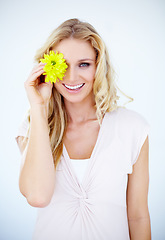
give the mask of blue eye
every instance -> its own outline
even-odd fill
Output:
[[[91,64],[87,63],[82,63],[78,66],[83,67],[87,67]]]

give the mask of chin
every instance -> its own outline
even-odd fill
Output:
[[[72,96],[70,97],[65,97],[63,96],[65,102],[76,103],[74,104],[79,103],[83,103],[83,100],[84,102],[86,98],[79,96],[74,97],[76,96],[73,97]]]

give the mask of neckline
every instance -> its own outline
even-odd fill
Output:
[[[89,161],[90,159],[91,158],[83,159],[72,159],[70,158],[71,161],[76,161],[74,162],[79,161],[83,161],[81,162],[85,161]]]
[[[99,139],[101,134],[104,122],[107,114],[105,114],[103,118],[102,123],[99,130],[95,145],[92,151],[90,158],[87,158],[90,160],[93,156],[96,148],[98,144]],[[71,159],[66,148],[64,142],[63,144],[63,148],[64,152],[63,150],[64,157],[65,155],[68,159],[73,160],[78,160],[76,159]],[[80,159],[83,160],[87,160],[85,159]]]
[[[64,159],[66,163],[70,169],[75,179],[76,177],[76,181],[78,181],[78,184],[82,186],[85,182],[87,179],[87,177],[93,163],[95,154],[96,152],[97,147],[100,141],[103,131],[104,126],[105,124],[105,120],[107,115],[106,112],[103,118],[102,123],[99,130],[96,142],[90,157],[88,160],[87,166],[83,177],[82,182],[79,182],[79,179],[78,179],[72,164],[72,161],[70,161],[75,159],[73,159],[70,158],[66,148],[63,142],[63,153]],[[86,159],[81,159],[82,161]],[[76,161],[76,159],[74,160]]]

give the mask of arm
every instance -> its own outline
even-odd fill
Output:
[[[22,158],[22,164],[20,173],[19,184],[20,189],[21,193],[25,196],[29,204],[35,207],[43,207],[47,205],[50,201],[53,194],[54,188],[55,173],[54,166],[53,158],[50,145],[48,126],[47,121],[47,117],[44,110],[44,107],[40,106],[36,106],[35,108],[31,108],[31,125],[29,138],[25,149],[25,145],[21,144],[21,140],[19,140],[20,149],[23,153]]]
[[[23,153],[22,158],[22,164],[20,173],[19,184],[20,189],[21,193],[25,196],[29,204],[35,207],[44,207],[49,204],[53,194],[54,190],[55,173],[54,164],[51,148],[49,136],[48,117],[48,106],[52,91],[53,85],[50,83],[42,82],[40,76],[43,74],[44,70],[43,71],[44,64],[40,63],[34,67],[29,76],[27,80],[24,84],[30,104],[30,116],[31,120],[30,125],[30,131],[28,139],[25,144],[21,143],[21,139],[17,140],[20,144],[20,149]]]
[[[149,240],[151,239],[151,235],[150,218],[148,208],[148,190],[149,180],[148,153],[148,144],[149,146],[148,140],[148,136],[147,138],[141,149],[141,151],[137,161],[134,165],[133,173],[128,177],[127,196],[127,208],[128,220],[130,235],[130,239],[133,240]]]
[[[22,165],[20,174],[19,185],[21,193],[25,196],[29,204],[35,207],[43,207],[47,205],[50,201],[53,194],[54,188],[54,184],[55,174],[53,158],[50,145],[48,126],[47,121],[47,117],[44,110],[44,107],[40,106],[35,107],[31,109],[31,125],[29,138],[26,147],[20,144],[20,150],[24,151],[22,157],[23,157],[22,161]]]

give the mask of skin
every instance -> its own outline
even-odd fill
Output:
[[[66,60],[66,62],[68,66],[67,70],[63,79],[63,81],[61,81],[54,83],[54,85],[64,98],[65,104],[70,113],[71,109],[76,105],[81,104],[81,105],[86,101],[90,102],[89,106],[94,105],[93,85],[96,68],[96,63],[95,65],[96,58],[96,54],[94,50],[91,46],[89,42],[81,41],[83,40],[71,39],[70,38],[62,41],[54,48],[53,49],[54,51],[58,51],[63,53]],[[71,86],[79,84],[83,84],[81,83],[85,83],[84,87],[83,85],[83,90],[77,94],[75,93],[69,93],[65,87],[64,88],[63,84],[71,85]]]
[[[22,141],[22,137],[18,138],[20,149],[23,154],[23,160],[20,177],[20,188],[22,193],[27,199],[32,206],[44,207],[48,205],[52,197],[54,186],[54,172],[53,161],[51,153],[47,125],[47,109],[52,90],[52,86],[56,88],[64,98],[65,105],[69,118],[67,129],[64,139],[64,143],[69,155],[73,159],[83,159],[90,158],[92,152],[95,145],[100,127],[97,120],[96,116],[93,88],[96,66],[95,62],[96,58],[95,52],[91,45],[87,42],[70,38],[61,41],[53,50],[63,53],[68,66],[65,76],[63,80],[54,84],[48,83],[40,83],[39,78],[43,71],[44,64],[41,63],[34,67],[25,83],[25,87],[31,108],[32,128],[29,143],[25,150],[25,145]],[[142,147],[138,160],[134,165],[133,173],[128,176],[127,197],[127,203],[128,221],[131,240],[147,240],[151,239],[150,217],[149,216],[147,200],[148,196],[149,173],[148,168],[148,137]],[[84,83],[80,91],[76,92],[69,92],[63,84],[74,86]],[[40,152],[41,148],[44,148],[44,158]],[[40,134],[45,137],[36,137]]]
[[[97,120],[96,113],[94,106],[95,104],[93,90],[94,78],[96,70],[96,54],[94,50],[91,46],[89,42],[85,42],[81,40],[71,39],[65,39],[56,46],[57,47],[52,50],[61,52],[64,54],[68,67],[63,81],[57,82],[54,85],[56,88],[64,98],[65,105],[69,118],[67,130],[64,139],[64,143],[67,150],[71,159],[83,159],[90,158],[93,149],[96,142],[98,133],[100,128]],[[80,84],[84,84],[80,92],[69,92],[64,85],[75,86]]]
[[[146,240],[150,240],[151,238],[151,232],[150,219],[148,207],[148,197],[149,175],[149,164],[148,160],[149,156],[149,142],[148,137],[147,137],[141,149],[141,151],[137,161],[134,165],[133,169],[133,173],[128,176],[127,197],[127,210],[129,227],[130,235],[131,240],[139,240],[137,239]]]

